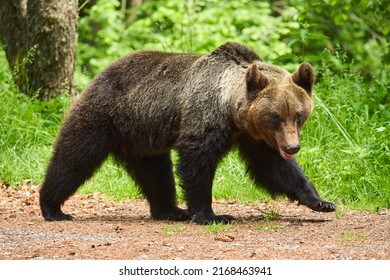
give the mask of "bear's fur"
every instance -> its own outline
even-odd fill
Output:
[[[117,60],[96,77],[77,101],[72,106],[62,126],[40,193],[40,205],[45,220],[68,220],[74,218],[62,212],[61,206],[94,172],[110,153],[127,170],[149,202],[152,217],[156,219],[184,220],[191,219],[200,224],[212,222],[229,222],[234,218],[229,215],[215,215],[212,209],[212,184],[217,164],[228,151],[236,145],[255,182],[273,194],[284,194],[316,211],[328,212],[336,210],[334,205],[321,199],[312,185],[302,172],[293,156],[300,148],[299,131],[312,111],[312,87],[314,80],[314,71],[308,63],[303,63],[293,75],[278,67],[266,63],[254,52],[239,44],[228,43],[207,54],[179,54],[151,51],[141,51]],[[188,210],[177,208],[173,169],[170,154],[171,149],[176,149],[179,155],[178,172],[185,194]]]

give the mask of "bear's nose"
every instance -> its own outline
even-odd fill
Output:
[[[295,154],[299,151],[301,147],[300,148],[300,144],[292,144],[288,145],[283,149],[286,153],[291,154]]]

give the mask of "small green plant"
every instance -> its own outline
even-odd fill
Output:
[[[282,230],[285,231],[287,231],[287,229],[278,227],[273,221],[276,221],[280,216],[280,215],[277,209],[272,206],[268,209],[267,208],[263,215],[263,221],[259,222],[257,225],[257,229],[261,230],[262,231],[274,232]]]
[[[274,209],[269,210],[271,211],[266,211],[263,215],[264,219],[266,222],[273,221],[278,219],[280,215],[277,210],[277,209],[272,208]]]
[[[184,228],[184,226],[180,224],[176,223],[172,223],[174,224],[167,224],[162,226],[162,231],[165,235],[169,236],[174,234],[178,232],[181,232]]]
[[[36,92],[32,92],[29,87],[28,75],[26,71],[26,66],[32,63],[33,60],[36,55],[36,53],[37,45],[33,45],[25,54],[21,53],[19,55],[16,59],[15,61],[17,62],[13,67],[12,71],[12,75],[15,82],[20,86],[25,89],[25,92],[30,96],[34,96],[34,94],[39,94]]]
[[[281,231],[285,232],[288,230],[285,228],[283,228],[276,225],[276,224],[269,221],[262,221],[257,224],[256,228],[261,231],[274,232]]]
[[[231,224],[218,223],[214,222],[209,224],[202,230],[207,233],[225,232],[230,230],[232,226]]]
[[[336,213],[335,214],[337,219],[341,219],[344,218],[344,217],[346,213],[346,211],[344,207],[339,207],[336,209]]]
[[[340,237],[342,245],[343,244],[353,242],[360,242],[358,243],[364,242],[366,238],[365,237],[364,235],[358,235],[351,231],[347,231],[343,233],[342,233]]]

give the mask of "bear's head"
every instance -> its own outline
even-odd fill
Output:
[[[265,141],[267,145],[275,149],[285,159],[291,159],[300,149],[300,131],[303,125],[311,114],[313,106],[312,97],[312,88],[314,80],[314,71],[311,65],[307,63],[302,63],[297,71],[293,75],[277,67],[262,62],[251,64],[248,68],[245,75],[246,85],[246,106],[244,121],[244,129],[253,139]]]

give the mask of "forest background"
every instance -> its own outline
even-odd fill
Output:
[[[297,158],[305,172],[325,199],[353,208],[378,211],[382,208],[390,208],[390,138],[389,55],[390,9],[386,1],[285,0],[275,1],[220,1],[216,0],[160,1],[148,0],[140,1],[99,0],[95,1],[77,1],[77,29],[71,30],[78,39],[75,48],[75,65],[72,69],[72,88],[65,87],[57,97],[41,98],[39,84],[33,88],[33,77],[24,76],[22,83],[16,78],[23,69],[27,69],[40,57],[35,45],[27,50],[14,64],[7,61],[5,37],[1,35],[0,70],[0,179],[3,185],[17,186],[25,184],[41,184],[59,127],[66,111],[71,103],[71,90],[80,93],[97,73],[116,59],[128,53],[141,49],[201,53],[208,52],[229,41],[245,44],[258,53],[264,60],[293,72],[302,60],[311,63],[316,70],[315,101],[315,111],[302,133],[303,147]],[[216,199],[232,199],[243,202],[269,201],[269,195],[254,187],[234,150],[220,164],[215,178],[213,194]],[[124,171],[110,159],[79,192],[86,193],[103,192],[113,199],[140,198],[137,188]],[[48,54],[55,47],[46,42]],[[46,77],[53,71],[47,70]]]

